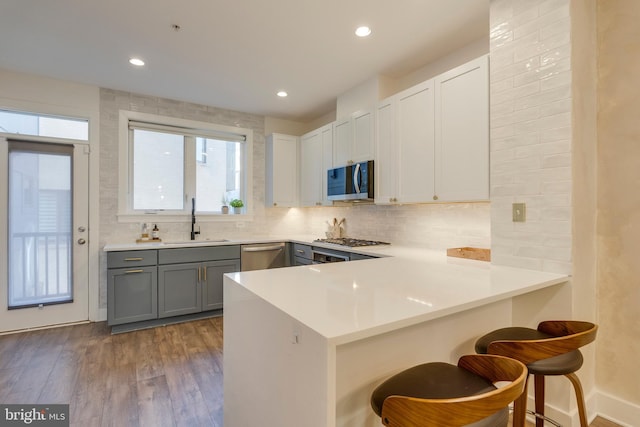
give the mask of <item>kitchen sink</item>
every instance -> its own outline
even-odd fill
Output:
[[[230,240],[226,239],[212,239],[210,240],[192,240],[178,241],[166,242],[164,243],[168,245],[173,244],[181,244],[198,245],[216,243],[227,242]]]

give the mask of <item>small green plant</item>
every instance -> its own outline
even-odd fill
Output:
[[[235,199],[230,202],[230,206],[234,207],[235,208],[240,208],[244,206],[243,201],[239,199]]]

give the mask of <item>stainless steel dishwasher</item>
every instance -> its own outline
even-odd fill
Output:
[[[264,269],[286,267],[285,243],[267,243],[263,244],[241,245],[241,271],[247,271]]]

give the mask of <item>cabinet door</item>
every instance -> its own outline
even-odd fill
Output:
[[[333,123],[320,128],[322,151],[322,164],[323,164],[321,172],[321,184],[322,204],[328,206],[332,206],[333,202],[328,199],[327,188],[327,171],[333,168]]]
[[[375,204],[387,204],[394,203],[397,196],[397,150],[395,132],[395,106],[394,97],[381,102],[378,106],[376,114],[376,149],[375,172],[374,180],[375,186]]]
[[[397,172],[398,178],[398,202],[405,203],[423,202],[432,201],[434,196],[434,84],[432,79],[400,93],[397,97],[396,131],[398,152]]]
[[[201,263],[188,263],[186,264],[163,265],[158,267],[158,314],[160,318],[195,313],[202,311],[202,294],[200,282],[202,276]]]
[[[300,146],[300,206],[316,206],[322,204],[322,171],[323,165],[322,158],[323,154],[322,149],[322,135],[318,129],[301,137]]]
[[[267,137],[266,157],[266,177],[265,181],[266,187],[266,205],[277,207],[295,207],[298,203],[298,138],[294,136],[279,134],[274,134]]]
[[[371,160],[374,158],[374,117],[371,111],[362,111],[354,114],[352,118],[353,135],[352,152],[351,160],[354,162],[359,162]]]
[[[435,132],[436,140],[435,150],[436,194],[440,201],[468,201],[489,199],[489,140],[488,93],[489,89],[488,78],[488,57],[484,56],[454,69],[439,76],[435,79],[436,108],[435,112],[436,122]]]
[[[224,261],[215,261],[203,263],[203,267],[202,311],[214,310],[223,308],[223,274],[240,271],[240,260],[226,260]]]
[[[158,317],[157,269],[156,265],[151,267],[139,267],[116,269],[108,269],[107,312],[109,325],[113,325],[154,319]]]
[[[333,154],[333,163],[334,167],[338,167],[346,165],[351,161],[351,149],[353,138],[351,117],[334,123]]]

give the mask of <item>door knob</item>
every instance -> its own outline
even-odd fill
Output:
[[[85,232],[86,230],[87,229],[83,226],[79,226],[78,229],[79,232]]]
[[[81,245],[84,245],[86,242],[86,240],[82,238],[78,239],[77,243]]]

